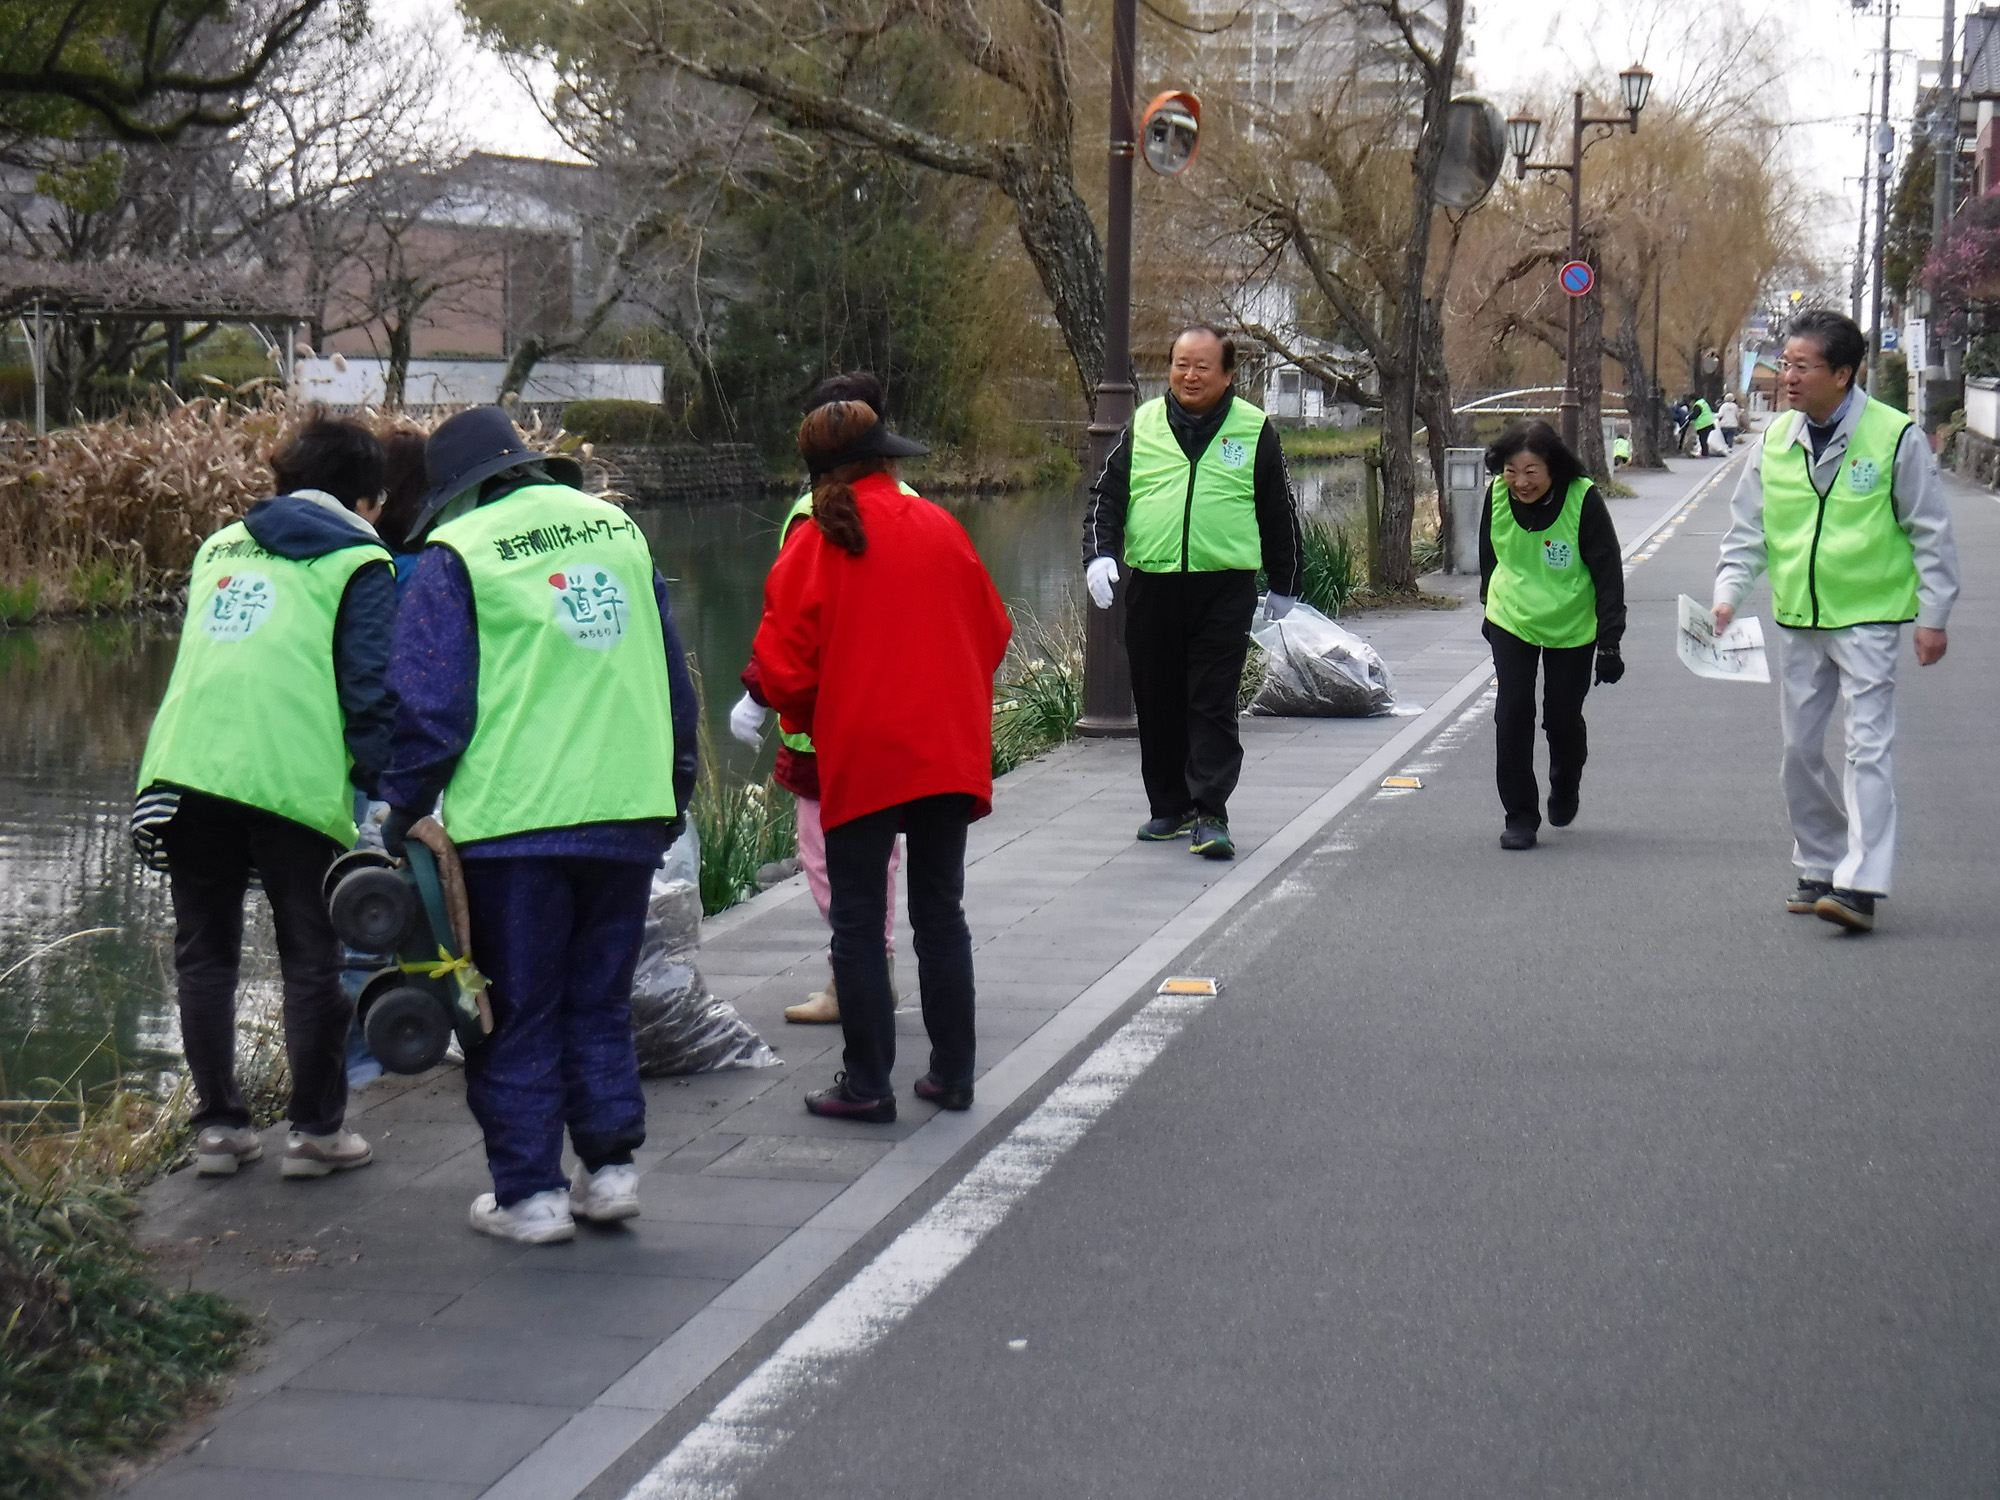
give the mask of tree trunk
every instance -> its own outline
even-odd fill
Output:
[[[1409,366],[1381,367],[1379,374],[1383,398],[1382,461],[1382,497],[1377,566],[1370,587],[1380,593],[1412,592],[1416,587],[1411,551],[1416,483],[1413,440],[1415,383]]]
[[[499,398],[503,403],[509,395],[519,396],[535,367],[547,352],[547,345],[537,334],[522,333],[500,382]]]
[[[1645,361],[1639,329],[1639,316],[1636,304],[1626,299],[1621,306],[1617,335],[1609,351],[1618,362],[1622,372],[1631,433],[1633,468],[1655,470],[1664,467],[1660,443],[1664,415],[1652,372]]]
[[[1577,393],[1579,405],[1578,457],[1589,475],[1598,480],[1607,479],[1610,473],[1602,427],[1604,342],[1603,335],[1603,294],[1600,288],[1578,301]],[[1586,257],[1594,263],[1597,258],[1593,247],[1586,246]]]
[[[1018,233],[1044,289],[1078,375],[1085,404],[1094,410],[1097,388],[1105,373],[1105,272],[1103,248],[1097,230],[1065,164],[1014,147],[1003,155],[1003,187],[1016,209]]]
[[[414,316],[396,315],[386,322],[389,356],[385,371],[385,405],[393,410],[404,405],[408,372],[413,350]]]
[[[1458,442],[1458,420],[1454,412],[1449,371],[1445,363],[1441,298],[1426,298],[1420,376],[1416,397],[1416,412],[1427,428],[1427,446],[1437,498],[1441,552],[1445,566],[1459,570],[1463,565],[1453,554],[1453,520],[1445,482],[1447,449]]]

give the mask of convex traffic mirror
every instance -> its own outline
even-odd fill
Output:
[[[1445,141],[1434,193],[1435,201],[1449,209],[1463,211],[1476,207],[1489,194],[1503,167],[1508,141],[1508,123],[1491,103],[1476,97],[1461,97],[1451,100],[1446,118]],[[1529,133],[1519,152],[1524,156],[1533,150],[1533,134]],[[1524,120],[1523,126],[1538,123]]]
[[[1167,91],[1149,101],[1142,119],[1141,142],[1144,159],[1154,171],[1165,176],[1176,176],[1186,169],[1195,156],[1199,129],[1200,102],[1193,94],[1183,91]]]

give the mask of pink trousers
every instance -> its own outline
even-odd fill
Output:
[[[830,887],[828,882],[824,831],[820,823],[820,801],[795,796],[797,839],[800,859],[811,893],[824,920],[830,920]],[[888,884],[885,931],[885,947],[893,956],[896,897],[896,876],[900,860],[900,841],[891,848],[887,871]]]

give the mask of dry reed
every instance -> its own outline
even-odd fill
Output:
[[[18,425],[0,426],[0,625],[40,618],[166,603],[178,596],[200,542],[273,492],[268,457],[314,410],[255,383],[220,396],[164,405],[36,437]],[[522,429],[529,444],[589,459],[591,447],[533,417]],[[380,417],[364,410],[362,419],[429,432],[448,412]],[[597,483],[608,477],[597,464]]]

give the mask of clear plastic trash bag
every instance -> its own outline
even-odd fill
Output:
[[[699,846],[691,823],[653,876],[644,937],[633,981],[632,1020],[641,1076],[670,1076],[777,1065],[782,1062],[733,1007],[708,990],[694,959],[700,940]]]
[[[1264,653],[1264,678],[1247,711],[1254,715],[1320,717],[1363,717],[1393,712],[1395,699],[1388,669],[1372,647],[1306,603],[1298,603],[1279,621],[1258,619],[1250,635]]]

